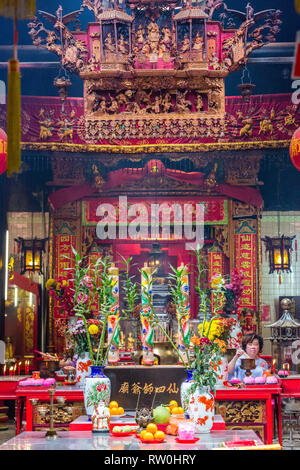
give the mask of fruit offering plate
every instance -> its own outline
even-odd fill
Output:
[[[199,438],[189,439],[190,440],[182,439],[181,439],[177,437],[176,436],[175,441],[178,443],[187,444],[191,444],[195,443],[199,441]]]
[[[115,432],[111,431],[110,434],[115,437],[123,437],[128,436],[135,435],[135,431],[127,432]]]
[[[137,436],[143,444],[159,444],[165,442],[165,439],[157,439],[149,440],[145,440],[141,438],[140,438]]]

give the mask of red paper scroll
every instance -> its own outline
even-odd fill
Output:
[[[257,236],[251,229],[252,233],[235,233],[235,247],[236,267],[242,271],[244,277],[243,284],[244,287],[240,302],[240,308],[250,308],[255,310],[257,306],[257,283],[256,279],[257,275]]]

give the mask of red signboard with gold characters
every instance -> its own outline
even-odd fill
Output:
[[[257,299],[257,254],[257,238],[256,229],[250,226],[247,221],[241,221],[235,233],[235,252],[236,266],[242,273],[244,277],[243,282],[243,290],[240,302],[240,309],[247,308],[256,309]]]
[[[72,247],[76,248],[76,236],[69,233],[63,233],[61,234],[56,234],[55,237],[55,277],[57,278],[61,277],[66,278],[70,268],[74,265],[72,259],[74,257]],[[54,300],[54,318],[63,318],[68,316],[68,312],[65,311],[59,304],[57,300]]]

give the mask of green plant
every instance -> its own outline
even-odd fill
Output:
[[[130,276],[129,272],[131,267],[132,257],[126,258],[119,254],[121,258],[121,262],[125,267],[125,280],[123,281],[122,288],[124,295],[125,303],[127,308],[123,309],[122,312],[127,319],[131,315],[136,305],[138,297],[138,284],[133,281],[134,276]]]
[[[83,322],[90,356],[93,365],[98,366],[104,366],[116,332],[119,325],[120,317],[116,321],[110,342],[107,347],[105,352],[104,347],[106,331],[106,327],[110,313],[110,308],[114,301],[112,293],[114,287],[109,274],[109,269],[111,265],[108,257],[99,258],[90,265],[85,265],[84,258],[80,257],[76,250],[72,247],[74,255],[74,268],[72,268],[74,272],[74,306],[75,316],[81,318]],[[101,324],[102,328],[101,334],[98,343],[97,352],[95,358],[91,337],[94,333],[90,326],[94,325],[88,325],[86,317],[97,295],[98,296],[100,319],[98,320]]]
[[[190,360],[187,355],[188,359],[187,363],[174,343],[161,324],[154,308],[152,296],[152,286],[155,279],[153,276],[156,272],[156,268],[152,273],[151,279],[145,270],[141,269],[140,271],[143,275],[147,283],[147,289],[142,289],[142,294],[148,306],[149,310],[149,314],[147,319],[149,324],[152,329],[156,326],[161,330],[172,346],[175,351],[177,355],[185,366],[189,368],[190,366]]]
[[[197,387],[201,388],[205,387],[209,387],[212,392],[215,393],[215,388],[218,377],[218,367],[220,363],[222,355],[222,351],[218,341],[211,341],[206,337],[201,338],[196,336],[191,339],[193,344],[194,354],[194,360],[192,364],[193,374],[193,379],[194,381],[191,387],[191,394],[195,391]]]

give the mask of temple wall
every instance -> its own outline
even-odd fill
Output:
[[[262,304],[262,309],[266,308],[266,315],[262,314],[262,320],[267,320],[262,322],[262,329],[263,337],[266,338],[270,336],[270,329],[265,326],[279,318],[279,296],[300,296],[300,253],[295,248],[300,237],[300,211],[286,211],[279,213],[280,217],[280,233],[289,236],[297,235],[293,242],[293,251],[291,254],[291,273],[283,273],[282,278],[282,283],[279,282],[279,276],[277,273],[269,274],[269,266],[268,255],[265,249],[264,243],[262,243]],[[278,235],[278,223],[277,212],[272,211],[268,212],[263,212],[261,228],[262,232],[262,237],[267,236],[273,237]],[[265,341],[264,353],[270,352],[270,341]],[[296,317],[300,319],[300,309],[299,302],[296,301]],[[268,309],[270,313],[268,316]]]

